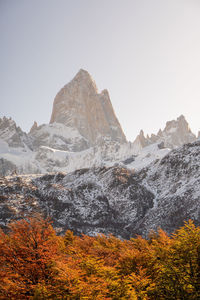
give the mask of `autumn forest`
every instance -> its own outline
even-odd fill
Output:
[[[150,233],[149,238],[145,239],[140,236],[127,240],[121,240],[111,235],[109,236],[99,235],[95,237],[91,237],[84,235],[75,237],[71,231],[67,231],[64,236],[57,235],[49,220],[37,217],[11,223],[8,232],[0,231],[0,299],[103,299],[200,299],[200,228],[195,226],[191,220],[169,237],[162,229],[155,233]]]

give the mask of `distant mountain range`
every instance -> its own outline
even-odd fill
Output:
[[[79,234],[83,233],[93,235],[98,233],[113,234],[122,238],[129,238],[139,233],[146,237],[151,230],[155,230],[159,227],[170,233],[183,224],[185,220],[193,219],[196,225],[200,225],[200,140],[191,131],[183,115],[174,120],[167,122],[165,128],[157,133],[145,137],[142,129],[134,142],[128,142],[116,117],[107,90],[98,93],[95,83],[87,71],[80,70],[73,80],[61,89],[55,98],[50,123],[38,126],[35,121],[28,134],[22,131],[13,120],[5,117],[0,120],[0,175],[5,177],[0,177],[0,226],[5,228],[10,220],[14,220],[38,213],[51,217],[55,228],[62,234],[68,228]]]
[[[108,91],[104,89],[100,94],[94,81],[87,71],[81,69],[72,80],[59,91],[55,98],[50,123],[38,126],[35,121],[28,134],[22,131],[13,120],[3,117],[0,121],[0,175],[5,176],[15,172],[19,174],[28,174],[52,172],[67,172],[82,168],[110,166],[116,165],[125,166],[130,169],[138,170],[146,166],[156,159],[160,159],[167,154],[170,150],[190,142],[194,142],[197,138],[191,131],[186,120],[182,115],[176,120],[167,122],[164,130],[150,136],[145,137],[142,130],[134,142],[127,142],[125,135],[115,114],[111,103]]]

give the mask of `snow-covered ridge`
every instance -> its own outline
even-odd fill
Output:
[[[79,133],[77,129],[69,127],[63,124],[55,123],[35,126],[28,135],[22,132],[22,130],[17,126],[13,120],[5,118],[0,121],[0,158],[1,162],[0,175],[6,175],[11,174],[14,170],[21,174],[31,173],[62,172],[71,172],[77,169],[97,166],[111,166],[116,165],[125,166],[130,169],[139,170],[149,165],[152,161],[159,160],[169,152],[170,148],[165,147],[165,143],[170,140],[170,146],[173,140],[175,141],[172,148],[176,148],[178,144],[184,144],[184,141],[192,141],[195,139],[193,135],[189,130],[187,135],[188,125],[184,118],[180,118],[176,121],[168,122],[164,131],[159,133],[161,138],[149,141],[144,135],[142,131],[134,143],[123,143],[112,141],[106,136],[99,136],[98,145],[90,146],[89,142]],[[181,128],[184,128],[182,135],[179,135]],[[168,125],[173,123],[173,128]],[[177,125],[176,132],[175,129],[175,125]],[[17,139],[18,143],[14,143]]]
[[[40,146],[36,146],[36,143],[32,138],[33,150],[27,147],[26,148],[18,147],[9,147],[8,143],[1,139],[0,140],[0,159],[2,167],[0,170],[0,175],[7,175],[12,174],[14,170],[19,174],[44,173],[49,172],[71,172],[77,169],[103,166],[107,166],[107,167],[115,165],[125,166],[131,169],[138,170],[152,162],[153,160],[162,158],[165,154],[169,152],[169,149],[159,149],[157,144],[149,146],[141,150],[140,154],[136,155],[131,143],[119,144],[121,143],[112,142],[107,139],[101,141],[101,145],[93,146],[81,151],[73,151],[76,145],[83,139],[73,129],[66,140],[68,127],[64,134],[61,144],[61,138],[56,134],[62,134],[62,129],[60,132],[58,128],[64,129],[65,125],[55,123],[48,125],[43,125],[39,130],[41,134],[39,138],[39,142],[37,142]],[[55,148],[48,146],[52,144]],[[40,139],[42,135],[44,139]],[[57,140],[59,144],[55,144]]]
[[[88,141],[82,136],[76,128],[73,128],[60,123],[55,123],[38,126],[31,130],[32,131],[28,134],[32,137],[33,141],[33,145],[36,150],[41,146],[47,146],[45,147],[55,148],[59,150],[78,151],[79,151],[83,150],[89,147]]]
[[[124,238],[129,238],[135,234],[140,234],[147,236],[151,229],[156,230],[160,227],[170,233],[179,227],[190,218],[198,225],[200,225],[200,140],[173,150],[162,158],[151,162],[147,167],[137,171],[117,166],[109,167],[95,167],[77,170],[70,173],[49,173],[45,175],[17,175],[0,178],[0,193],[1,197],[0,208],[0,224],[3,228],[10,220],[16,219],[38,212],[51,217],[56,228],[63,232],[67,229],[71,229],[76,233],[93,235],[99,233],[112,234]]]

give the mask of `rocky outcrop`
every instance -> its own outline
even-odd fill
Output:
[[[107,89],[100,93],[99,94],[95,83],[87,71],[81,69],[70,83],[64,86],[59,92],[55,98],[50,123],[60,123],[70,127],[75,128],[91,145],[100,144],[103,138],[122,143],[127,142],[118,120],[114,112]]]
[[[173,120],[166,123],[165,129],[161,132],[160,137],[162,138],[160,139],[164,141],[166,147],[173,148],[181,146],[181,145],[193,142],[196,140],[196,137],[191,131],[188,123],[183,115],[181,115],[181,116],[176,119],[178,120]]]
[[[31,128],[29,133],[32,134],[36,129],[37,131],[38,125],[36,121],[35,120]]]
[[[158,144],[162,143],[163,146],[167,148],[173,149],[188,143],[193,142],[196,140],[196,136],[192,133],[189,127],[188,123],[183,115],[179,116],[176,120],[168,121],[163,131],[160,129],[157,134],[151,134],[150,138],[149,136],[145,137],[143,132],[142,129],[139,135],[138,135],[133,143],[133,144],[138,150],[138,151],[150,144],[158,143]]]
[[[142,129],[139,134],[136,138],[134,142],[133,143],[133,148],[134,148],[136,153],[138,153],[145,147],[151,144],[152,144],[149,138],[147,136],[147,139],[144,135],[144,131]]]
[[[14,121],[10,118],[4,117],[2,118],[0,118],[0,139],[1,139],[8,144],[9,147],[16,148],[24,148],[28,147],[31,148],[32,146],[32,144],[31,140],[26,133],[23,132],[20,127],[18,127]]]

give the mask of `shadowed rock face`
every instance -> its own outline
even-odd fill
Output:
[[[196,225],[200,225],[200,141],[182,146],[172,151],[162,159],[135,173],[120,167],[82,169],[68,174],[61,173],[44,175],[14,176],[0,178],[0,223],[3,229],[10,220],[18,219],[24,216],[31,215],[36,211],[52,218],[55,227],[63,233],[66,229],[70,229],[79,234],[83,233],[93,235],[98,233],[113,234],[123,238],[129,238],[137,234],[141,234],[146,237],[151,230],[156,230],[160,227],[170,234],[190,218],[194,220]]]
[[[98,94],[97,88],[95,83],[87,71],[81,69],[70,83],[69,83],[62,88],[55,98],[50,123],[61,123],[67,126],[77,129],[81,135],[89,141],[91,145],[98,144],[101,140],[106,138],[112,141],[116,141],[124,143],[126,139],[118,120],[114,112],[107,89]]]

